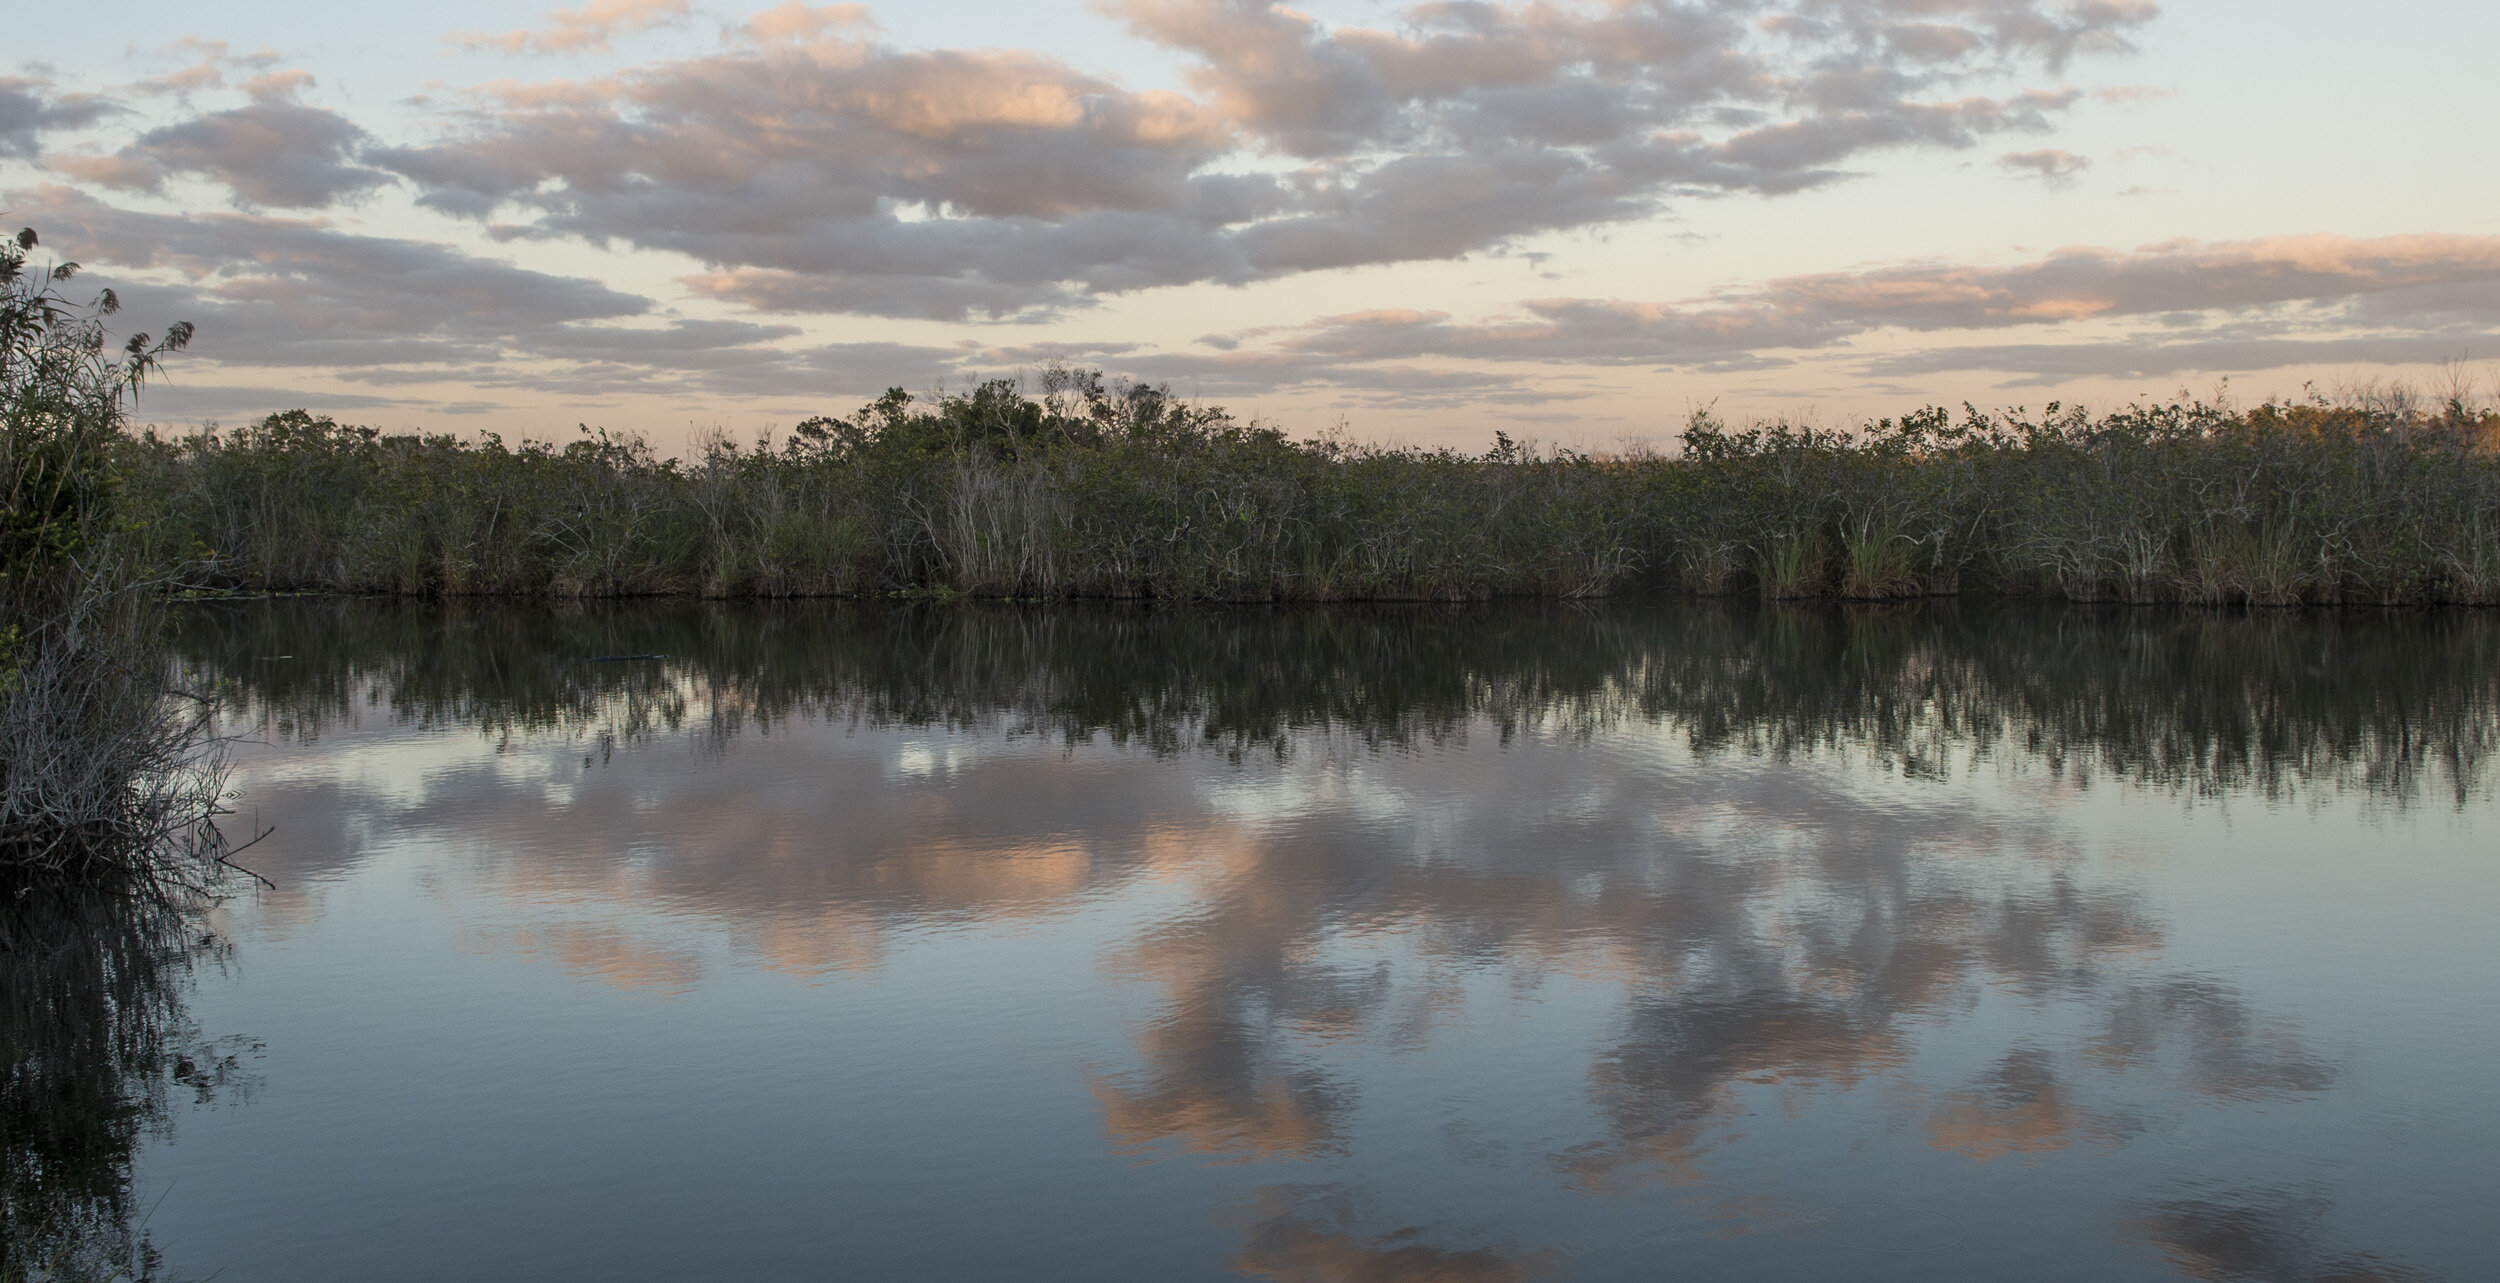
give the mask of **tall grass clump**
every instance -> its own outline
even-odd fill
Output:
[[[159,635],[164,564],[149,561],[119,474],[127,403],[164,354],[185,346],[191,329],[178,323],[157,340],[138,333],[116,347],[105,340],[104,319],[118,308],[111,291],[75,306],[61,292],[77,270],[74,263],[39,270],[27,260],[37,241],[31,229],[0,245],[0,553],[0,876],[11,882],[196,882],[216,848],[217,763],[207,748],[204,711],[168,693],[169,656]]]
[[[918,399],[898,388],[847,417],[812,417],[779,441],[709,437],[685,460],[588,428],[568,443],[384,434],[294,410],[237,430],[124,440],[125,471],[146,496],[159,556],[196,544],[218,550],[217,571],[234,587],[421,594],[805,596],[929,591],[987,596],[1329,601],[1581,597],[1656,585],[1704,594],[1879,600],[1978,592],[2096,601],[2243,605],[2500,603],[2500,415],[2457,394],[2444,405],[2376,394],[2238,409],[2186,402],[2093,414],[2052,404],[2043,415],[1930,408],[1844,430],[1779,422],[1735,427],[1702,410],[1686,423],[1680,450],[1605,456],[1523,446],[1501,433],[1488,453],[1357,444],[1334,435],[1306,442],[1152,388],[1054,368],[1033,385],[1002,379]]]

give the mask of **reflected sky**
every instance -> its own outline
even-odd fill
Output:
[[[172,1262],[250,1277],[669,1277],[720,1272],[885,1277],[1452,1279],[1727,1277],[2473,1278],[2500,1248],[2472,1201],[2493,1179],[2487,924],[2500,901],[2491,847],[2500,620],[1987,610],[1774,611],[1711,605],[1264,612],[670,604],[602,609],[277,602],[206,607],[186,621],[185,655],[223,689],[242,819],[275,829],[247,860],[279,885],[224,910],[233,974],[200,988],[201,1020],[266,1044],[252,1103],[185,1123],[138,1167]]]

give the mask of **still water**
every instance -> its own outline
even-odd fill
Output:
[[[294,1279],[2468,1279],[2500,1278],[2500,946],[2500,617],[2468,614],[2240,615],[1992,607],[1786,610],[1693,603],[1295,611],[670,605],[577,609],[331,602],[203,607],[186,620],[185,654],[222,686],[235,755],[233,827],[274,830],[240,859],[277,883],[218,910],[216,958],[187,972],[184,1017],[220,1083],[173,1093],[131,1168],[130,1205],[172,1274]]]

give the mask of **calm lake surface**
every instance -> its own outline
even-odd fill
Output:
[[[188,1020],[237,1051],[229,1083],[176,1100],[135,1163],[132,1198],[171,1272],[241,1280],[640,1279],[2486,1279],[2500,1276],[2500,800],[2500,617],[2471,614],[2238,615],[1981,606],[1787,610],[1702,603],[1288,610],[658,604],[594,608],[320,601],[201,606],[185,616],[185,654],[225,689],[238,829],[275,828],[241,858],[278,884],[218,911],[225,951],[186,982]]]

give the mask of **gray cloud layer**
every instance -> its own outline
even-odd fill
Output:
[[[49,241],[125,270],[169,274],[176,283],[125,288],[126,302],[186,311],[201,326],[200,354],[220,361],[261,366],[409,366],[493,360],[510,344],[574,322],[635,316],[649,309],[648,300],[591,282],[500,264],[422,242],[343,233],[306,220],[231,213],[172,216],[123,211],[64,188],[46,186],[12,201],[22,217],[40,226]]]
[[[1331,316],[1294,328],[1205,337],[1193,352],[1125,342],[946,347],[887,342],[797,346],[798,328],[745,320],[653,320],[650,300],[593,282],[537,272],[436,245],[338,232],[313,221],[237,213],[172,216],[126,212],[62,187],[12,198],[54,245],[175,283],[117,282],[136,316],[202,322],[201,356],[235,367],[325,368],[377,388],[446,383],[599,399],[632,392],[825,400],[1052,362],[1099,366],[1203,395],[1233,398],[1326,389],[1353,403],[1406,406],[1564,402],[1593,394],[1570,369],[1636,366],[1724,374],[1834,355],[1875,379],[1989,370],[2032,382],[2274,368],[2293,364],[2435,361],[2500,330],[2500,236],[2292,237],[2225,243],[2172,242],[2125,251],[2076,246],[2007,267],[1918,262],[1858,272],[1799,275],[1673,304],[1585,298],[1533,299],[1512,316],[1462,321],[1441,313],[1393,309]],[[2100,341],[1984,342],[1896,351],[1855,347],[1886,332],[1983,334],[2092,322],[2135,322],[2136,330]],[[1511,368],[1435,367],[1453,359]]]
[[[681,252],[707,265],[693,288],[765,310],[962,318],[1043,315],[1109,292],[1209,281],[1235,283],[1330,268],[1450,257],[1501,248],[1526,235],[1643,217],[1679,192],[1785,192],[1830,181],[1876,150],[1904,146],[1967,147],[1990,135],[2041,129],[2077,96],[2069,89],[2003,88],[2087,52],[2115,50],[2155,12],[2150,4],[2043,0],[1898,0],[1852,5],[1745,0],[1580,7],[1420,4],[1402,11],[1402,33],[1326,26],[1262,0],[1123,0],[1107,7],[1138,35],[1193,59],[1193,97],[1131,90],[1026,53],[897,50],[853,34],[861,14],[786,8],[760,16],[723,52],[591,78],[489,86],[469,99],[464,126],[430,143],[368,151],[367,162],[407,176],[435,209],[502,223],[512,237],[572,237]]]
[[[351,382],[392,390],[453,383],[485,393],[533,390],[595,400],[636,392],[818,398],[899,383],[922,388],[953,373],[960,350],[881,342],[792,347],[796,327],[743,321],[676,319],[653,325],[651,300],[584,279],[539,272],[426,242],[345,233],[311,220],[241,213],[165,215],[122,210],[65,187],[50,186],[8,194],[13,215],[40,228],[48,244],[110,266],[79,281],[117,290],[134,325],[157,326],[179,318],[198,323],[200,338],[187,357],[238,370],[322,371]],[[306,393],[264,388],[197,387],[180,377],[148,394],[150,413],[212,414],[273,409],[305,401]],[[322,404],[336,409],[405,404],[391,396],[325,394]]]
[[[60,94],[46,77],[36,76],[0,76],[0,158],[32,159],[42,154],[41,138],[47,133],[86,127],[117,111],[116,105],[91,94]]]
[[[902,50],[877,43],[862,8],[785,6],[757,16],[715,53],[580,79],[503,83],[465,95],[431,140],[390,144],[303,94],[310,77],[197,40],[198,64],[128,91],[175,98],[225,87],[229,65],[245,102],[144,130],[113,153],[50,151],[46,139],[105,122],[123,107],[36,76],[0,77],[0,156],[46,165],[92,188],[158,193],[177,175],[223,184],[243,211],[176,216],[117,209],[67,186],[11,194],[12,213],[117,280],[137,316],[202,322],[201,356],[237,368],[323,369],[375,388],[446,384],[587,398],[670,393],[811,402],[1054,360],[1098,365],[1217,397],[1326,389],[1369,404],[1523,404],[1592,394],[1566,367],[1641,367],[1725,375],[1822,357],[1874,378],[1988,370],[2036,381],[2446,356],[2500,332],[2500,237],[2319,237],[2061,250],[2009,267],[1933,262],[1787,277],[1673,303],[1554,297],[1474,320],[1390,308],[1158,348],[1134,343],[943,347],[879,341],[809,347],[788,323],[670,319],[642,293],[522,268],[440,244],[340,232],[317,212],[391,183],[509,243],[566,240],[677,251],[704,265],[684,286],[765,313],[1033,319],[1081,308],[1105,293],[1499,251],[1532,234],[1645,216],[1682,194],[1788,191],[1829,181],[1887,146],[1962,147],[2047,126],[2078,92],[2039,84],[2082,55],[2122,50],[2154,9],[2113,0],[1729,0],[1719,4],[1413,5],[1396,31],[1327,26],[1260,0],[1104,0],[1130,31],[1189,59],[1188,94],[1135,91],[1028,52]],[[596,0],[542,32],[486,41],[517,49],[597,48],[607,34],[684,16],[667,0]],[[1881,335],[2042,331],[2082,321],[2094,338],[1886,350]],[[2088,162],[2052,148],[2002,152],[1999,165],[2056,183]]]
[[[552,13],[548,26],[536,31],[517,29],[494,35],[476,31],[457,33],[449,39],[457,47],[515,52],[556,53],[609,50],[614,36],[683,21],[692,14],[687,0],[591,0],[579,8]]]
[[[91,183],[125,190],[158,191],[169,174],[196,174],[227,185],[246,205],[313,209],[394,180],[392,175],[353,163],[370,139],[365,131],[334,112],[300,103],[295,94],[311,80],[299,72],[259,77],[245,84],[252,101],[244,107],[216,112],[148,131],[112,157],[55,157],[54,167]]]
[[[2364,239],[2313,235],[2224,243],[2172,242],[2125,252],[2093,247],[2065,248],[2028,263],[1990,269],[1928,261],[1860,272],[1801,275],[1677,304],[1572,297],[1529,301],[1524,316],[1460,322],[1442,313],[1388,310],[1329,317],[1281,336],[1212,336],[1202,341],[1246,365],[1295,357],[1314,365],[1436,358],[1727,371],[1789,362],[1781,352],[1826,349],[1888,330],[1931,332],[2010,329],[2101,319],[2141,319],[2157,328],[2117,344],[2038,344],[1940,348],[1871,360],[1868,371],[1885,375],[1985,369],[2051,376],[2164,374],[2187,370],[2266,368],[2314,360],[2417,360],[2453,352],[2461,338],[2483,338],[2500,325],[2500,237],[2423,235]],[[1242,338],[1268,338],[1263,350],[1240,351]],[[2392,337],[2368,338],[2367,330],[2400,325]]]

